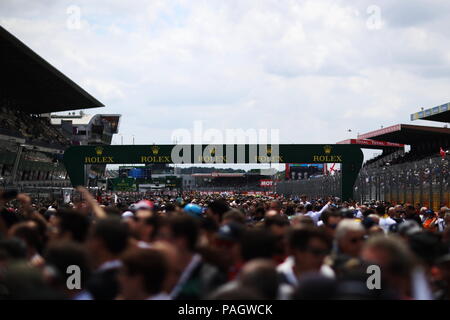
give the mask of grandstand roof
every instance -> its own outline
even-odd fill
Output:
[[[450,103],[448,103],[428,109],[420,111],[415,113],[410,116],[411,121],[420,119],[421,120],[426,120],[442,122],[446,122],[446,123],[450,122]]]
[[[397,148],[403,148],[404,144],[389,142],[375,140],[367,139],[348,139],[335,143],[338,144],[351,144],[360,146],[361,148],[372,149],[378,149]]]
[[[392,126],[366,133],[367,134],[358,135],[358,139],[371,139],[392,142],[406,144],[410,145],[426,141],[431,141],[436,140],[442,138],[448,138],[450,134],[450,129],[437,127],[425,126],[410,125],[402,124],[398,124]]]
[[[0,103],[30,113],[38,114],[42,113],[101,107],[105,106],[51,65],[5,29],[0,26],[0,85],[2,92]]]

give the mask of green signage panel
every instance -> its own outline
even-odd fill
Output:
[[[67,149],[64,155],[64,163],[72,183],[75,186],[85,184],[84,165],[89,164],[129,164],[174,163],[179,164],[222,163],[273,163],[341,163],[342,179],[342,199],[352,199],[354,184],[363,161],[363,155],[361,150],[358,146],[341,144],[335,145],[304,144],[254,145],[234,145],[121,145],[99,146],[73,146]]]
[[[114,191],[136,191],[137,188],[135,183],[135,179],[126,177],[117,177],[115,178],[109,179],[109,180],[111,184],[111,189]]]

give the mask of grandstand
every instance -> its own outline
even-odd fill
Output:
[[[441,147],[445,149],[450,146],[450,129],[437,127],[412,125],[400,124],[395,125],[370,132],[358,136],[358,138],[365,139],[372,139],[407,145],[411,147],[410,151],[405,153],[400,153],[395,157],[379,162],[379,166],[399,164],[409,162],[418,161],[426,158],[438,156]]]
[[[394,158],[404,154],[404,149],[405,145],[401,143],[388,142],[384,141],[380,141],[372,139],[363,139],[358,137],[358,139],[349,139],[342,141],[336,143],[339,144],[350,144],[359,146],[360,148],[369,149],[377,149],[382,150],[382,154],[366,161],[364,165],[367,167],[368,165],[374,166],[390,161]]]
[[[50,113],[70,110],[102,107],[102,104],[39,56],[5,29],[0,26],[0,50],[1,54],[0,63],[0,85],[2,89],[0,97],[0,180],[4,187],[12,186],[19,187],[23,189],[35,187],[61,187],[71,185],[66,178],[65,168],[60,160],[64,151],[71,143],[70,137],[66,136],[51,124]]]
[[[94,114],[96,115],[85,114],[82,110],[78,113],[73,112],[66,115],[56,114],[51,114],[51,125],[58,129],[62,133],[72,141],[69,142],[73,145],[98,145],[111,144],[113,134],[117,134],[121,115],[117,114]]]

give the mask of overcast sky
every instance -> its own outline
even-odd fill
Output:
[[[351,1],[249,0],[69,0],[0,0],[0,24],[104,104],[106,108],[92,109],[88,113],[122,113],[121,131],[125,143],[131,143],[133,134],[137,144],[171,143],[171,133],[178,128],[192,129],[194,121],[202,120],[205,128],[226,129],[279,129],[281,143],[332,143],[373,130],[399,123],[410,123],[409,115],[423,107],[427,108],[450,102],[450,0],[368,1]],[[414,124],[434,124],[415,120]],[[113,141],[119,144],[120,136]]]

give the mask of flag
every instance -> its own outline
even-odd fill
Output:
[[[336,164],[337,163],[333,163],[329,170],[330,174],[334,174],[336,170],[334,168]]]
[[[446,154],[446,152],[442,149],[444,148],[440,147],[440,154],[443,159],[445,158]]]

